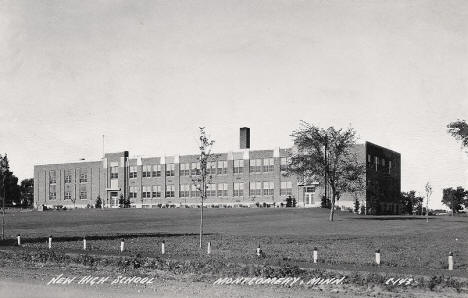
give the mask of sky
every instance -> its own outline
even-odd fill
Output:
[[[21,179],[32,177],[34,164],[67,162],[81,159],[100,160],[103,151],[102,134],[105,152],[128,150],[131,156],[153,156],[196,153],[199,126],[204,126],[215,141],[215,150],[219,152],[239,149],[239,127],[251,127],[251,149],[269,149],[292,146],[291,132],[298,128],[301,120],[324,127],[353,127],[358,133],[360,142],[369,141],[402,153],[402,191],[415,190],[422,195],[427,181],[433,185],[432,207],[440,208],[443,187],[468,186],[468,155],[457,141],[447,133],[447,124],[458,119],[468,119],[468,1],[223,1],[45,1],[4,0],[0,3],[0,152],[8,154],[12,171]]]

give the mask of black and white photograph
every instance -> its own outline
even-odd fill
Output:
[[[468,297],[468,0],[0,0],[0,298],[47,297],[57,298],[100,297],[429,297]]]

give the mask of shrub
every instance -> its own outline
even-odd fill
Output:
[[[95,208],[102,208],[102,198],[101,200],[100,196],[98,196],[95,203]]]

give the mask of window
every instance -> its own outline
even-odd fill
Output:
[[[71,170],[67,170],[65,173],[64,182],[67,183],[71,183],[72,179],[72,172]]]
[[[159,164],[157,165],[153,165],[152,170],[152,177],[160,177],[161,175],[161,165]]]
[[[174,174],[175,170],[175,166],[172,162],[172,164],[166,164],[166,176],[170,177],[176,175]]]
[[[157,185],[153,186],[152,187],[152,196],[153,198],[157,198],[161,197],[161,186]]]
[[[273,172],[274,170],[274,158],[265,158],[267,159],[263,159],[263,171],[266,172]]]
[[[381,164],[384,168],[385,166],[385,159],[383,158],[382,157]]]
[[[180,165],[180,176],[189,176],[190,174],[190,164],[188,163],[183,163],[181,164]]]
[[[182,184],[184,185],[180,185],[179,197],[189,197],[190,195],[190,185],[188,184]]]
[[[316,188],[312,186],[309,186],[305,188],[305,192],[308,193],[314,193]]]
[[[217,166],[217,174],[220,175],[227,174],[227,161],[218,161]]]
[[[170,198],[175,196],[175,189],[174,185],[166,185],[166,193],[165,197]]]
[[[377,172],[378,168],[378,157],[376,156],[374,161],[375,163],[375,169]]]
[[[143,165],[142,170],[142,176],[143,178],[150,177],[151,177],[152,168],[151,165]]]
[[[390,174],[391,173],[392,165],[392,161],[388,161],[388,173]]]
[[[244,164],[244,160],[234,160],[234,166],[233,170],[234,174],[242,174],[243,172]]]
[[[111,174],[110,178],[113,179],[118,179],[118,166],[114,166],[112,167],[111,168]]]
[[[290,181],[282,181],[280,187],[280,195],[291,195],[292,193],[292,182]]]
[[[274,182],[263,182],[263,195],[266,196],[272,196],[274,193]]]
[[[200,197],[200,192],[197,187],[196,185],[192,185],[191,188],[191,197]]]
[[[65,191],[64,195],[64,199],[67,200],[71,200],[71,192],[69,191]]]
[[[87,169],[81,169],[80,172],[80,183],[86,183],[88,181],[87,176]]]
[[[260,196],[262,192],[262,183],[260,182],[250,182],[250,196]]]
[[[151,186],[143,186],[142,189],[142,198],[151,198],[152,188]]]
[[[129,178],[137,178],[137,166],[130,166],[129,173]]]
[[[138,187],[136,186],[130,186],[129,197],[132,198],[137,198],[138,194]]]
[[[49,188],[49,200],[55,200],[56,198],[56,185],[50,185]]]
[[[286,171],[288,167],[289,159],[287,157],[284,157],[280,158],[280,170],[282,171]]]
[[[210,175],[214,175],[216,174],[216,170],[217,164],[216,162],[208,162],[207,165],[207,174]]]
[[[215,197],[216,195],[216,184],[207,184],[207,197]]]
[[[260,173],[262,170],[262,160],[260,159],[254,159],[250,160],[250,172],[253,173]]]
[[[49,170],[49,184],[56,184],[56,172],[55,170],[51,170],[50,172]]]
[[[239,183],[234,183],[234,187],[233,194],[235,196],[243,196],[244,185],[245,184],[241,182]]]
[[[228,187],[227,183],[221,183],[217,185],[217,196],[220,197],[227,197],[228,193]]]
[[[85,185],[81,185],[83,186],[80,186],[79,193],[80,200],[86,200],[87,198],[87,190]]]
[[[200,163],[198,162],[193,162],[191,165],[192,170],[191,174],[194,175],[200,175]]]

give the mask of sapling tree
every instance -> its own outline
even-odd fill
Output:
[[[432,194],[432,187],[430,183],[428,181],[425,186],[426,200],[426,222],[430,221],[429,220],[428,216],[429,212],[429,201],[430,197]]]
[[[344,129],[336,129],[332,127],[325,129],[316,126],[303,121],[302,120],[300,129],[294,131],[291,135],[294,141],[295,149],[291,154],[290,162],[288,165],[288,172],[297,176],[305,180],[324,180],[324,186],[329,185],[331,192],[331,202],[329,220],[333,222],[336,201],[339,197],[339,193],[352,192],[360,190],[365,187],[365,164],[358,162],[357,156],[351,150],[356,143],[356,133],[352,128]]]
[[[200,195],[201,203],[200,221],[199,242],[199,247],[202,248],[203,229],[204,209],[204,202],[207,197],[207,193],[208,185],[211,184],[213,178],[212,174],[208,171],[208,167],[209,163],[216,162],[218,157],[219,156],[211,152],[215,141],[210,139],[207,135],[206,131],[204,127],[200,127],[199,146],[199,155],[197,158],[199,167],[190,173],[193,184]]]

